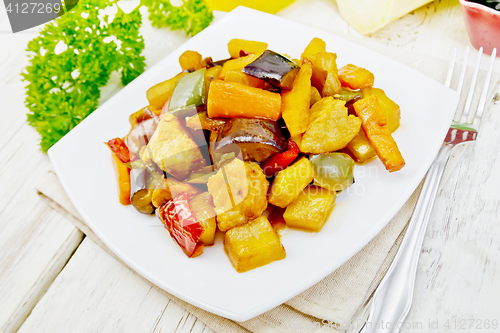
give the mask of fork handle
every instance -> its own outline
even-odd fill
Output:
[[[404,325],[404,321],[412,305],[413,293],[418,262],[424,237],[441,180],[452,149],[451,145],[443,144],[428,172],[407,230],[400,247],[392,263],[373,296],[369,316],[360,333],[398,333]]]

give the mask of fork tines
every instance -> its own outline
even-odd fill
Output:
[[[495,60],[497,51],[496,47],[492,52],[487,72],[485,76],[481,95],[477,104],[477,108],[473,108],[474,96],[483,52],[483,48],[481,47],[477,56],[476,63],[473,72],[466,100],[464,106],[457,109],[454,120],[457,123],[473,125],[478,130],[484,111]],[[461,95],[464,84],[467,70],[468,59],[470,51],[470,47],[468,46],[465,53],[461,68],[456,91]],[[455,47],[445,83],[446,87],[450,87],[453,75],[454,67],[456,62],[457,50]],[[471,114],[471,109],[473,110]]]

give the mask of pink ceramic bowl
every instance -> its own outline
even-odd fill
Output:
[[[476,3],[463,0],[459,0],[460,2],[470,40],[473,46],[478,49],[482,46],[485,53],[490,54],[494,48],[500,49],[500,11],[495,10],[486,6]]]

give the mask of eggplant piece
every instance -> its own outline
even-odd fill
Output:
[[[277,122],[278,126],[279,127],[284,141],[291,137],[290,133],[283,118],[279,118]]]
[[[293,81],[300,67],[295,64],[294,62],[279,54],[270,50],[266,50],[261,56],[254,61],[243,68],[243,72],[247,74],[260,79],[274,86],[290,90],[292,89]]]
[[[131,187],[131,195],[130,199],[131,203],[138,212],[145,214],[153,214],[155,209],[152,203],[152,188],[149,189],[147,175],[148,177],[148,169],[145,167],[137,169],[131,169],[130,175]]]
[[[261,162],[265,160],[273,154],[281,152],[283,148],[283,140],[281,132],[277,122],[269,120],[244,118],[234,118],[227,121],[221,129],[219,133],[218,140],[214,154],[221,156],[226,153],[235,152],[236,156],[239,152],[236,150],[241,150],[244,160]]]
[[[226,58],[228,59],[224,59],[213,62],[211,63],[215,66],[223,66],[225,62],[226,62],[233,59],[234,58]]]
[[[208,143],[209,141],[209,153],[211,161],[211,165],[215,165],[216,160],[214,152],[217,144],[217,140],[219,135],[219,130],[215,130],[217,131],[210,131],[209,138]]]
[[[264,89],[265,90],[275,93],[281,94],[281,88],[280,88],[276,86],[269,85],[269,87]]]

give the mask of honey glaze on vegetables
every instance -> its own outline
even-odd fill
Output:
[[[389,172],[401,170],[405,162],[392,136],[400,122],[400,107],[381,90],[374,87],[374,75],[367,69],[349,63],[338,69],[335,53],[328,52],[324,41],[315,37],[305,48],[299,61],[267,49],[268,45],[262,42],[233,39],[228,43],[229,59],[214,61],[194,51],[186,51],[179,58],[182,72],[153,86],[145,92],[149,105],[130,115],[131,131],[123,138],[110,139],[106,144],[112,152],[112,163],[116,174],[119,202],[124,205],[132,204],[139,213],[157,215],[172,238],[190,259],[201,255],[204,247],[214,245],[216,231],[224,233],[224,251],[237,272],[243,272],[286,258],[285,249],[281,243],[278,231],[286,227],[315,232],[320,231],[335,205],[336,197],[354,183],[355,162],[362,164],[378,156]]]

